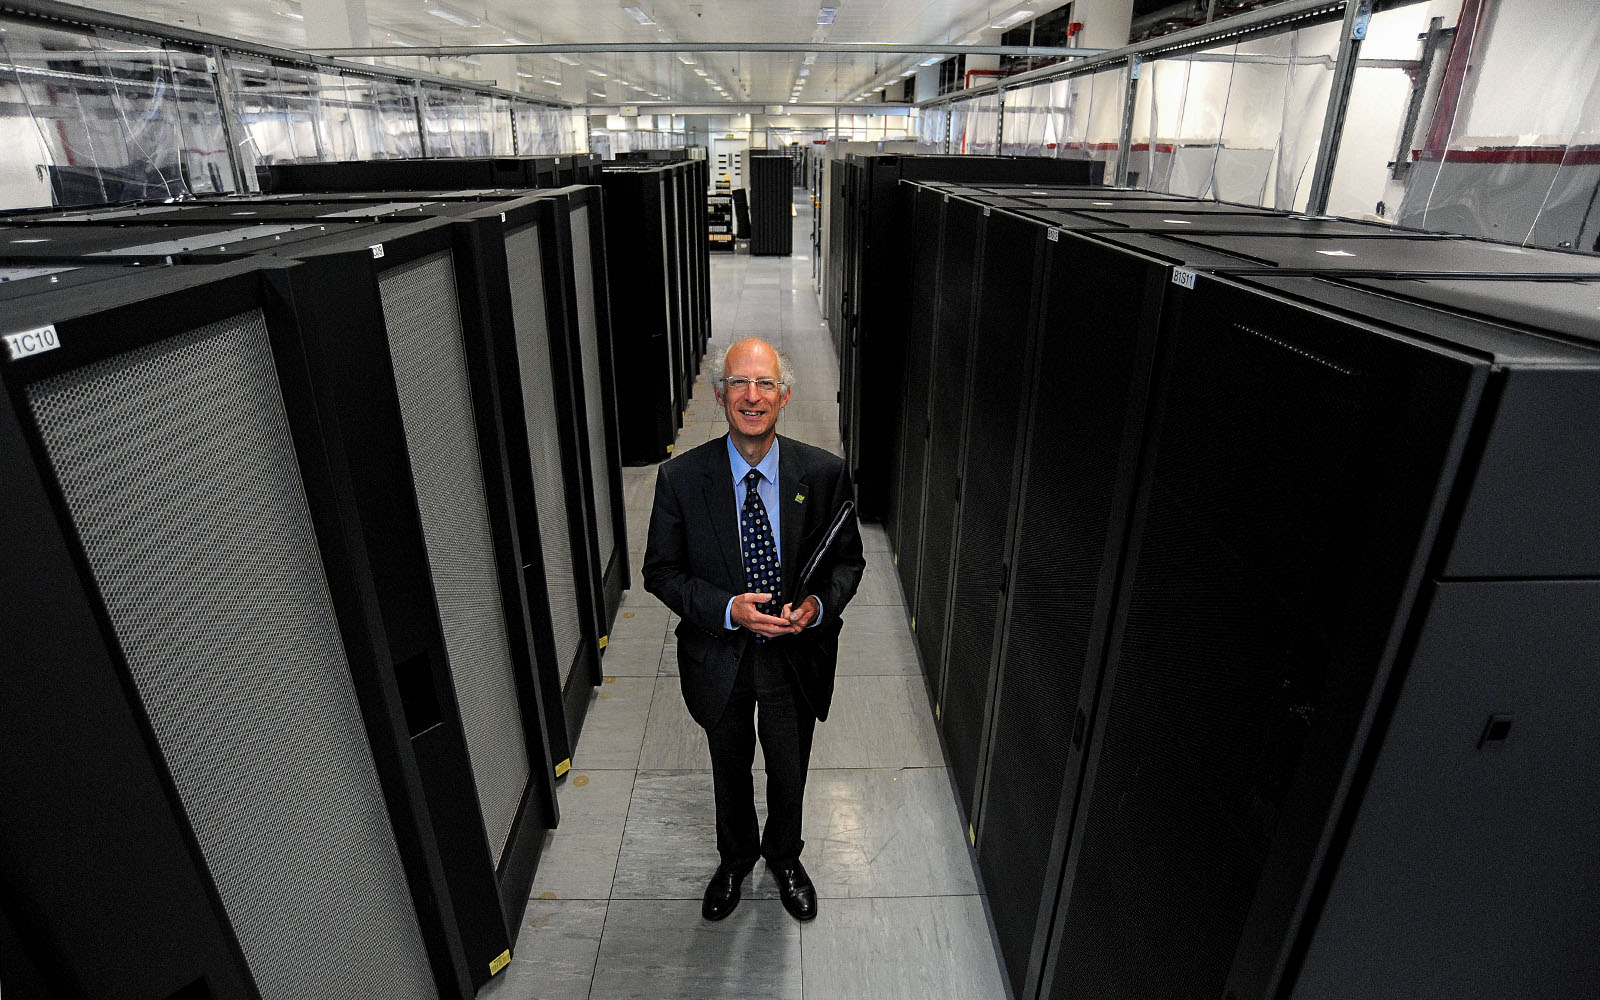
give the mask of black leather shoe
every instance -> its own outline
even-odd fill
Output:
[[[774,875],[777,881],[782,902],[786,910],[797,920],[806,921],[814,919],[817,914],[817,900],[814,887],[804,867],[797,860],[791,864],[775,870]]]
[[[719,865],[708,885],[703,896],[702,915],[706,920],[717,921],[725,918],[736,908],[741,898],[741,884],[750,869]]]

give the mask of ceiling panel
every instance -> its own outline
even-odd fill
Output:
[[[102,0],[88,7],[294,49],[344,46],[344,39],[307,39],[305,13],[319,5],[334,14],[364,7],[372,45],[399,46],[653,42],[757,42],[761,43],[872,42],[952,44],[979,41],[996,44],[1000,32],[987,26],[1023,6],[1042,13],[1057,4],[986,3],[981,0],[873,0],[839,3],[832,25],[819,26],[817,6],[785,0],[707,0],[699,2],[641,0],[637,5],[654,23],[642,24],[616,0],[477,0],[303,0],[252,0]],[[805,52],[608,53],[384,59],[396,65],[457,78],[493,81],[499,86],[575,103],[788,103],[799,80],[805,82],[796,99],[803,103],[842,103],[917,66],[922,54],[819,54],[804,77]]]

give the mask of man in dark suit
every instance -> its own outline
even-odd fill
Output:
[[[817,912],[816,892],[800,861],[803,796],[814,725],[826,718],[833,688],[841,615],[857,588],[865,565],[854,519],[848,520],[803,594],[792,594],[797,574],[852,491],[843,461],[830,453],[776,434],[777,417],[791,396],[788,366],[769,343],[752,338],[731,345],[713,382],[725,413],[730,433],[671,459],[659,470],[643,568],[644,586],[682,619],[676,628],[681,686],[690,715],[707,731],[712,759],[720,863],[704,895],[702,914],[719,921],[737,907],[745,874],[764,856],[778,883],[784,907],[799,920],[811,920]],[[768,817],[764,832],[758,829],[751,771],[758,732],[766,762]]]

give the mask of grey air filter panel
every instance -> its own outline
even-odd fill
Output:
[[[359,709],[283,408],[262,314],[249,312],[47,379],[29,389],[29,401],[132,678],[224,909],[263,1000],[363,997],[403,1000],[438,996]]]

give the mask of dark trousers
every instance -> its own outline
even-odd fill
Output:
[[[763,856],[774,869],[797,860],[803,847],[801,823],[805,784],[815,722],[781,656],[773,655],[770,645],[751,642],[744,654],[727,708],[708,732],[714,781],[718,850],[723,864],[746,869]],[[764,832],[760,831],[754,802],[752,767],[758,734],[766,764],[768,817]]]

